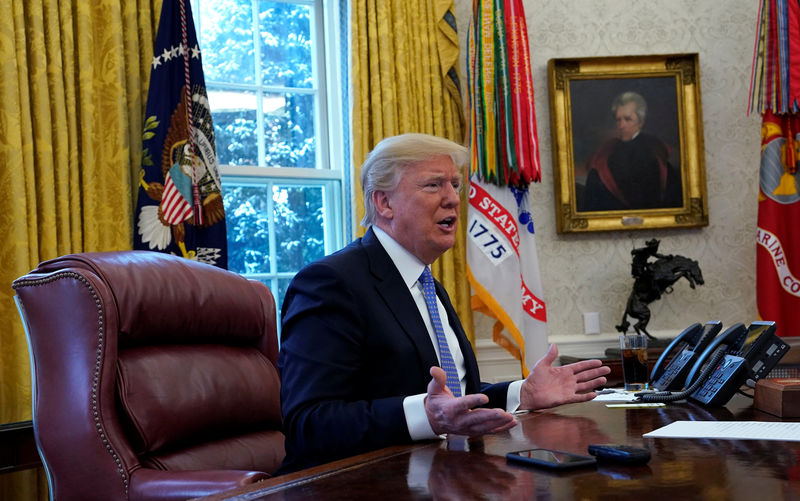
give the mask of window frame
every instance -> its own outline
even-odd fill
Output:
[[[288,167],[240,165],[218,165],[223,188],[227,184],[261,186],[270,194],[273,186],[321,186],[323,190],[324,224],[324,255],[329,254],[343,247],[352,231],[353,225],[349,202],[352,190],[348,158],[344,151],[349,138],[345,111],[347,90],[342,83],[346,76],[346,48],[347,40],[341,20],[347,4],[345,0],[272,0],[281,3],[304,5],[312,7],[311,28],[313,86],[309,88],[282,87],[262,84],[260,68],[260,40],[254,40],[254,54],[256,81],[254,85],[236,84],[206,80],[207,89],[250,91],[256,93],[257,143],[259,164],[265,161],[265,146],[262,108],[263,96],[271,92],[280,93],[315,94],[314,109],[315,167]],[[277,246],[273,214],[274,200],[270,197],[268,201],[270,269],[268,273],[253,273],[241,272],[242,276],[264,282],[271,288],[280,311],[279,281],[291,278],[296,272],[278,271]],[[251,0],[254,27],[258,20],[258,0]],[[195,15],[196,30],[200,36],[202,19]],[[194,7],[207,0],[192,0]],[[198,39],[202,49],[203,40]],[[254,39],[259,34],[254,31]]]

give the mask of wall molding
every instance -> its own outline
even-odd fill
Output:
[[[476,354],[482,381],[487,382],[496,382],[512,380],[520,378],[522,374],[520,362],[492,340],[487,338],[477,338],[476,343]],[[607,348],[618,346],[618,339],[619,333],[601,333],[592,335],[574,334],[549,336],[548,341],[557,345],[560,355],[571,356],[579,358],[603,358]],[[650,334],[658,338],[673,338],[677,333],[673,331],[655,331]]]
[[[478,338],[476,342],[476,354],[482,381],[492,383],[519,379],[522,375],[520,362],[514,358],[503,348],[487,338]],[[559,354],[581,358],[602,358],[607,348],[617,346],[618,333],[604,333],[595,335],[571,335],[549,336],[549,342],[558,344]],[[800,336],[781,338],[790,345],[790,349],[781,360],[780,365],[800,370]],[[669,339],[679,333],[668,331],[650,333],[659,338]]]

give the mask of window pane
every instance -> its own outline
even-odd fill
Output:
[[[278,272],[295,272],[305,265],[324,256],[324,223],[323,190],[321,186],[284,186],[273,187],[273,195],[276,239],[278,247],[277,258]]]
[[[327,153],[340,151],[327,137],[328,111],[319,89],[327,89],[325,68],[339,68],[338,61],[316,67],[328,53],[324,45],[331,42],[337,48],[338,3],[315,0],[191,0],[203,58],[209,101],[213,116],[227,222],[229,269],[265,283],[270,287],[280,308],[292,275],[309,263],[324,256],[325,251],[340,248],[342,244],[342,174],[329,168],[332,162]],[[246,169],[237,166],[254,166],[300,169],[289,175],[270,169]],[[318,12],[331,7],[331,17]],[[332,38],[325,37],[329,19]],[[306,170],[318,168],[324,171],[311,173]]]
[[[267,186],[252,186],[223,183],[223,197],[227,222],[228,258],[228,266],[230,270],[239,273],[269,273],[270,269],[268,190]]]
[[[270,86],[295,87],[310,88],[314,87],[312,65],[311,21],[312,11],[311,6],[296,5],[266,1],[260,1],[259,6],[262,84]]]
[[[316,164],[316,151],[314,121],[314,96],[305,94],[268,94],[264,99],[265,142],[266,142],[265,165],[272,167],[297,167],[314,168]]]
[[[199,3],[199,10],[193,10],[200,22],[199,38],[206,81],[246,84],[255,84],[255,66],[252,5],[251,0],[195,0],[195,4]]]
[[[280,312],[286,292],[291,281],[291,279],[278,279],[278,291],[272,290],[273,294],[276,298],[277,303],[278,307],[278,313],[280,317]]]
[[[209,102],[213,117],[218,160],[221,165],[258,165],[257,124],[256,95],[251,92],[245,92],[209,90]]]

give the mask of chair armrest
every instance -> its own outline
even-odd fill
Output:
[[[270,478],[269,474],[255,471],[223,470],[166,471],[142,468],[135,471],[131,474],[129,491],[129,500],[134,501],[173,501],[182,500],[214,494],[233,489]]]

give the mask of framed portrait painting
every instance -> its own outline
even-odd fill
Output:
[[[698,54],[672,54],[660,55],[589,58],[551,59],[548,64],[557,228],[559,233],[704,226],[708,224],[708,210],[705,178]]]

